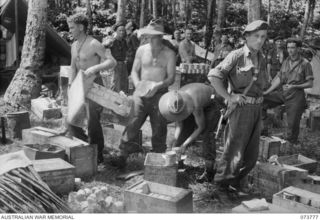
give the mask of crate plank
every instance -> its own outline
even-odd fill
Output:
[[[41,178],[50,188],[53,192],[60,194],[67,194],[72,191],[73,191],[74,185],[75,174],[75,170],[74,166],[59,158],[54,158],[52,159],[35,160],[33,162],[32,160],[35,171],[39,174]]]
[[[128,212],[141,213],[193,213],[192,191],[162,184],[146,181],[141,181],[127,188],[124,193],[124,199],[126,208]],[[148,187],[148,191],[140,189],[144,187]]]

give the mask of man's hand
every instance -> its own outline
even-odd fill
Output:
[[[243,106],[245,103],[245,96],[241,94],[231,94],[230,98],[228,99],[228,103],[233,104],[238,104],[239,106]]]
[[[159,88],[159,84],[155,82],[151,81],[141,80],[143,81],[138,82],[136,87],[135,94],[136,95],[140,97],[152,97],[157,92]]]
[[[263,92],[263,96],[270,94],[269,93],[269,91],[267,90]]]
[[[286,84],[284,85],[283,86],[283,90],[286,91],[290,90],[295,88],[295,85]]]
[[[157,83],[152,83],[149,89],[149,90],[145,96],[146,97],[153,97],[155,95],[159,88],[159,84]]]
[[[88,77],[92,76],[98,72],[96,68],[94,67],[96,66],[91,66],[93,67],[89,67],[89,68],[85,70],[84,74],[87,78]]]

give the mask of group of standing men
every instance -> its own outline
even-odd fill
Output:
[[[297,107],[297,103],[305,102],[304,89],[311,86],[313,78],[310,64],[303,58],[298,53],[301,42],[295,38],[287,41],[289,56],[285,60],[268,89],[269,77],[267,67],[267,60],[261,51],[267,37],[268,23],[258,20],[249,24],[243,32],[246,42],[244,46],[231,52],[213,69],[209,72],[208,77],[211,84],[191,83],[175,91],[168,92],[168,87],[175,81],[176,63],[177,54],[165,44],[163,39],[164,27],[160,20],[152,20],[147,26],[139,31],[148,38],[148,43],[141,46],[136,51],[131,72],[132,81],[135,87],[133,114],[124,132],[121,140],[119,157],[112,164],[123,168],[130,153],[141,151],[135,141],[139,131],[149,115],[152,132],[152,151],[162,153],[166,151],[167,121],[173,121],[177,122],[173,146],[180,148],[180,154],[202,133],[203,139],[203,154],[206,160],[206,176],[209,181],[213,180],[220,189],[240,188],[240,182],[250,171],[255,165],[258,158],[263,99],[277,103],[284,102],[288,107],[288,118],[292,117],[292,133],[290,137],[296,137],[299,118],[302,109]],[[120,68],[124,58],[120,49],[124,48],[121,40],[113,43],[114,51],[111,47],[111,55],[106,56],[104,47],[97,41],[86,34],[87,20],[83,15],[74,15],[68,21],[70,29],[76,40],[72,46],[72,65],[73,72],[70,84],[78,70],[82,69],[87,76],[96,74],[99,80],[99,73],[102,69]],[[233,106],[234,111],[229,115],[225,132],[223,156],[215,164],[215,140],[211,138],[220,116],[219,105],[223,105],[223,98],[229,107]],[[103,161],[103,138],[99,118],[99,110],[96,104],[89,102],[89,124],[88,128],[89,142],[98,145],[98,162]],[[193,62],[194,56],[194,46],[188,36],[192,34],[186,31],[186,39],[178,44],[182,62]],[[284,92],[272,99],[271,93],[279,84],[283,85]],[[123,25],[117,28],[117,36],[122,36],[121,32]],[[231,92],[227,92],[226,83],[227,80]],[[80,134],[73,131],[73,135],[83,138]]]

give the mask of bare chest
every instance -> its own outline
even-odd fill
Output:
[[[166,57],[165,52],[166,51],[162,50],[158,52],[151,52],[151,50],[146,50],[142,57],[142,66],[147,67],[155,67],[164,68],[166,67],[168,62],[168,58]]]

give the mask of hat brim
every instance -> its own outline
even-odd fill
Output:
[[[169,105],[169,97],[170,97],[172,92],[168,92],[161,97],[159,101],[159,110],[162,116],[166,119],[171,122],[181,121],[187,118],[194,110],[194,106],[192,98],[187,94],[183,92],[179,92],[183,99],[185,103],[185,105],[183,109],[179,113],[175,114],[169,111],[168,107]]]
[[[165,35],[165,33],[160,31],[152,30],[148,28],[141,28],[143,29],[139,29],[140,34],[143,35]]]

